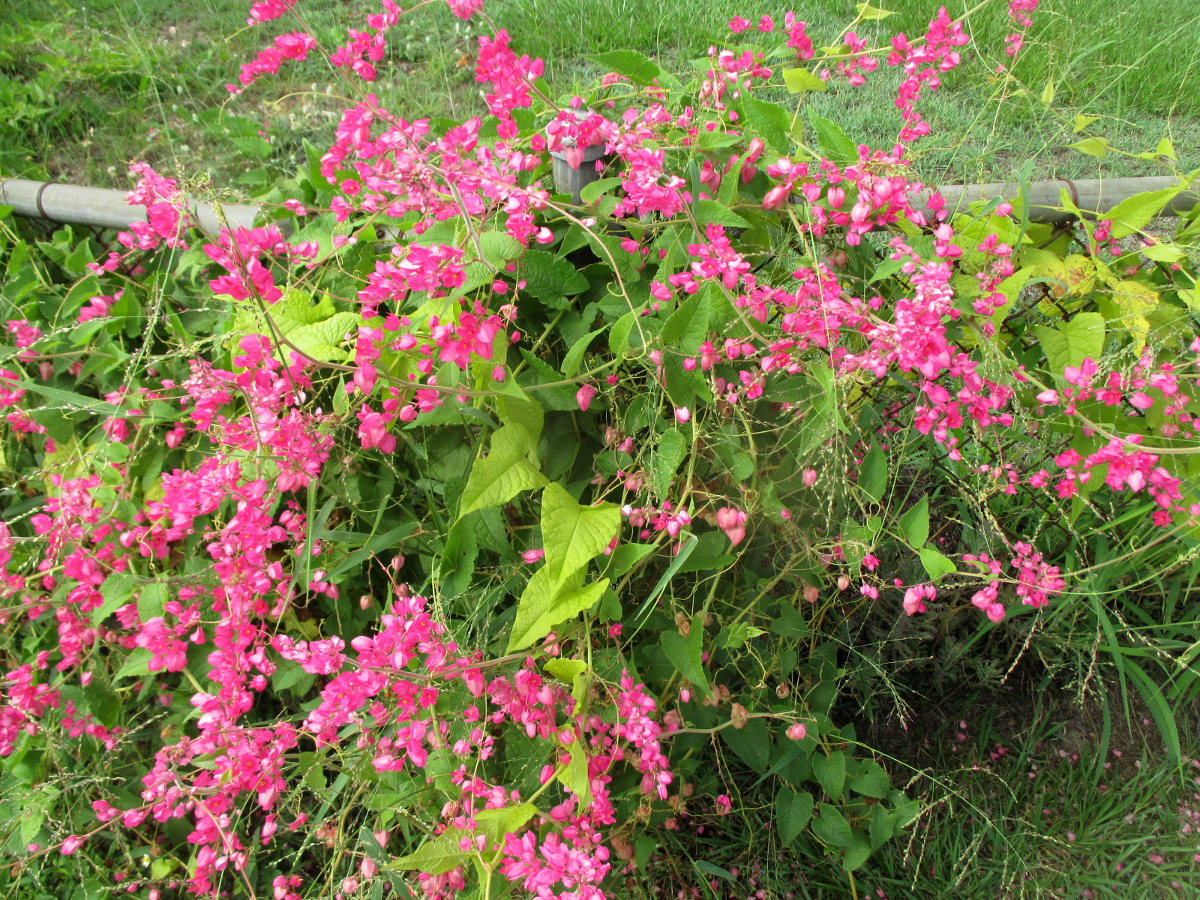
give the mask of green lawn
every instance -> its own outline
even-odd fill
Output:
[[[314,60],[293,66],[232,100],[223,87],[282,23],[242,30],[247,4],[242,0],[96,0],[83,8],[66,0],[7,0],[0,19],[0,105],[0,172],[123,187],[123,162],[136,157],[221,187],[254,187],[302,160],[302,139],[323,143],[340,105],[318,85],[336,82],[349,91],[362,87],[330,76],[326,65]],[[936,131],[916,148],[921,174],[933,181],[1006,180],[1017,166],[1032,158],[1040,175],[1078,178],[1157,173],[1155,163],[1112,155],[1101,161],[1064,148],[1079,138],[1071,129],[1078,115],[1100,117],[1088,127],[1125,151],[1145,152],[1169,136],[1185,168],[1200,164],[1200,5],[1177,4],[1174,21],[1161,15],[1162,4],[1139,0],[1106,10],[1101,24],[1090,0],[1044,0],[1013,77],[994,74],[1007,28],[1003,2],[996,2],[970,20],[974,52],[986,58],[926,97],[924,114]],[[595,71],[587,55],[617,48],[633,48],[671,65],[684,66],[730,35],[725,24],[735,13],[754,19],[768,11],[781,20],[786,7],[758,0],[491,0],[484,8],[498,26],[508,28],[519,51],[547,59],[547,77],[556,91],[568,92]],[[468,57],[486,23],[462,24],[443,9],[422,10],[392,32],[390,53],[397,69],[374,87],[387,104],[405,116],[440,115],[463,118],[482,109]],[[897,75],[883,66],[862,89],[841,85],[810,100],[813,111],[838,120],[856,140],[889,147],[898,125],[891,92]],[[806,0],[792,5],[818,43],[833,42],[855,11],[849,0]],[[285,29],[307,28],[329,47],[340,41],[347,5],[337,0],[300,2],[301,22],[284,22]],[[896,28],[917,34],[930,16],[931,3],[904,0],[888,4],[898,15],[860,27],[859,33],[882,40]],[[258,135],[268,125],[270,144]]]

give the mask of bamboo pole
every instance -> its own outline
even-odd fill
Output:
[[[127,205],[125,192],[84,186],[8,178],[0,180],[0,204],[12,206],[19,216],[107,228],[128,228],[134,221],[146,221],[144,208]],[[1093,215],[1111,208],[1126,198],[1140,193],[1166,189],[1180,184],[1174,176],[1151,176],[1147,177],[1075,180],[1063,179],[1032,182],[1028,185],[1029,219],[1035,222],[1058,222],[1073,218],[1073,213],[1061,208],[1060,194],[1064,189],[1079,209]],[[217,205],[197,202],[191,206],[202,229],[214,235],[224,225],[251,228],[261,210],[257,206],[245,204]],[[1015,199],[1021,192],[1020,184],[1012,182],[975,185],[945,185],[937,188],[949,209],[961,208],[973,202]],[[1200,203],[1200,183],[1199,179],[1164,205],[1160,215],[1182,215]],[[925,205],[933,189],[927,189],[918,196],[920,207]]]
[[[9,178],[0,180],[0,205],[11,206],[16,214],[25,217],[105,228],[126,229],[135,222],[146,222],[145,208],[127,204],[125,192],[77,185]],[[203,230],[215,236],[222,226],[252,228],[260,209],[254,205],[238,204],[220,205],[196,202],[189,205]]]
[[[1061,195],[1064,190],[1078,208],[1090,217],[1113,208],[1120,202],[1136,194],[1168,189],[1180,185],[1180,180],[1172,175],[1122,178],[1074,180],[1062,179],[1030,182],[1027,195],[1030,221],[1051,223],[1073,219],[1075,214],[1062,208]],[[974,185],[947,185],[937,188],[949,209],[962,208],[972,203],[1015,199],[1021,194],[1021,187],[1017,182]],[[1196,180],[1185,190],[1164,204],[1160,215],[1183,215],[1200,203],[1200,180]],[[922,203],[926,202],[931,190],[922,193]]]

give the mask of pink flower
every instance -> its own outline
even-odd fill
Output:
[[[1139,391],[1131,394],[1127,398],[1130,404],[1137,409],[1143,411],[1148,409],[1154,405],[1153,399],[1148,395]]]
[[[61,846],[61,854],[65,856],[75,854],[85,842],[86,838],[79,836],[71,835],[64,840]]]
[[[918,613],[926,613],[925,599],[932,600],[936,598],[936,588],[929,583],[908,588],[904,596],[903,607],[906,615],[911,616]]]
[[[576,400],[581,411],[587,411],[592,401],[597,393],[597,389],[591,385],[585,384],[579,388],[576,394]]]
[[[679,423],[683,424],[688,422],[690,420],[691,416],[690,410],[686,407],[675,408],[675,417]]]
[[[527,550],[522,553],[522,557],[525,563],[531,564],[535,563],[544,558],[546,552],[541,548]]]
[[[786,731],[786,735],[790,740],[799,741],[804,739],[806,735],[806,727],[803,723],[797,722],[789,726]]]
[[[448,5],[454,15],[464,20],[469,20],[473,15],[481,10],[483,6],[484,0],[447,0]]]
[[[745,536],[746,529],[745,524],[748,514],[735,508],[723,507],[717,511],[716,517],[718,526],[725,532],[732,545],[736,546]]]

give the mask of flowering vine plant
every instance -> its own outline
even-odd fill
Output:
[[[44,250],[71,287],[59,293],[7,226],[9,343],[0,373],[5,463],[17,493],[0,526],[6,644],[0,724],[4,779],[27,799],[6,846],[29,879],[38,860],[100,845],[130,892],[298,897],[417,896],[604,898],[638,872],[664,873],[673,848],[759,823],[770,847],[828,854],[851,874],[918,813],[856,736],[851,665],[863,627],[973,611],[969,629],[999,632],[1080,589],[1072,580],[1097,562],[1095,538],[1115,520],[1131,553],[1195,535],[1196,285],[1189,246],[1200,232],[1194,213],[1170,242],[1144,230],[1188,180],[1063,229],[1031,223],[1022,200],[954,210],[914,169],[908,150],[927,134],[920,99],[962,61],[964,23],[939,9],[924,34],[876,48],[853,30],[888,14],[865,3],[844,31],[795,18],[737,20],[688,82],[629,50],[597,55],[603,77],[578,95],[555,98],[536,61],[481,17],[482,0],[448,0],[451,13],[482,28],[474,68],[488,112],[461,123],[398,118],[369,93],[401,15],[442,13],[381,2],[336,50],[299,31],[276,36],[229,87],[245,103],[267,75],[319,52],[363,90],[299,175],[263,196],[264,224],[200,233],[178,182],[137,164],[131,201],[147,215],[94,263],[67,236]],[[901,71],[895,146],[869,149],[804,107],[808,94],[862,84],[883,63]],[[75,753],[115,759],[110,773],[81,785],[62,779]],[[1008,55],[1017,53],[1037,0],[1013,0]],[[251,25],[288,17],[295,0],[254,3]]]

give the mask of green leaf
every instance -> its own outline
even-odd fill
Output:
[[[622,180],[620,177],[610,177],[597,180],[586,185],[580,190],[580,197],[582,202],[590,204],[594,202],[606,193],[611,189],[621,184]]]
[[[804,68],[791,68],[783,70],[784,83],[791,93],[816,92],[825,92],[828,88],[827,82]]]
[[[922,497],[920,501],[903,514],[900,520],[900,528],[906,542],[912,547],[922,547],[928,539],[929,531],[929,506],[927,497]]]
[[[622,315],[611,327],[608,341],[610,352],[619,357],[623,355],[629,344],[629,336],[634,327],[637,316],[635,312],[631,311]]]
[[[470,859],[470,855],[459,848],[460,841],[471,833],[463,829],[451,828],[439,836],[427,841],[414,853],[392,860],[384,868],[392,870],[415,870],[432,875],[445,874]]]
[[[296,289],[288,289],[281,301],[273,306],[270,311],[273,318],[282,331],[301,325],[314,324],[324,320],[335,314],[336,310],[332,300],[328,295],[324,295],[314,304],[312,294]]]
[[[558,775],[558,780],[572,792],[578,799],[580,804],[585,807],[590,804],[592,799],[588,769],[588,760],[586,748],[581,739],[577,737],[566,747],[569,754],[569,762]]]
[[[661,334],[664,344],[675,348],[687,356],[696,353],[701,343],[707,338],[712,312],[711,293],[707,290],[701,290],[692,295],[673,312],[664,325]],[[679,361],[675,360],[670,365],[679,365]]]
[[[791,637],[806,638],[811,633],[811,629],[802,612],[794,606],[784,605],[781,609],[778,617],[771,624],[770,628],[771,632],[784,637]]]
[[[850,843],[846,848],[842,864],[845,872],[851,872],[862,866],[871,855],[872,849],[869,839],[859,831],[853,831]]]
[[[636,84],[649,85],[662,76],[664,72],[658,65],[641,53],[629,50],[615,50],[590,56],[589,59],[605,70],[625,76]]]
[[[717,639],[717,645],[725,649],[740,649],[748,642],[767,633],[768,632],[744,622],[736,622],[729,626],[722,628]]]
[[[521,262],[521,276],[526,282],[526,290],[533,296],[554,308],[565,308],[562,298],[580,293],[588,289],[590,283],[568,260],[558,258],[546,251],[530,250],[525,252]]]
[[[357,330],[362,320],[357,313],[341,312],[315,323],[300,325],[281,331],[290,343],[304,355],[318,361],[327,362],[337,361],[346,358],[349,354],[347,335],[353,335]]]
[[[151,652],[145,648],[136,648],[129,655],[121,667],[113,677],[114,683],[124,678],[137,678],[149,674],[149,664],[152,658]]]
[[[448,597],[455,597],[467,591],[475,574],[475,565],[479,549],[475,533],[474,520],[464,517],[456,520],[446,537],[438,563],[438,570],[444,595]]]
[[[1166,204],[1184,190],[1184,185],[1137,194],[1123,200],[1101,217],[1112,220],[1112,238],[1121,239],[1141,230],[1159,215]]]
[[[853,836],[852,829],[841,812],[831,804],[822,803],[819,808],[819,816],[813,820],[811,830],[817,838],[827,845],[838,848],[845,848],[850,846]]]
[[[396,547],[402,539],[416,531],[416,521],[408,521],[393,528],[370,537],[357,549],[336,562],[329,570],[329,576],[334,577],[346,572],[355,571],[364,562],[379,553]]]
[[[882,501],[887,486],[888,468],[887,458],[880,446],[874,446],[865,456],[859,472],[859,486],[874,502],[878,503]]]
[[[736,883],[736,879],[731,872],[717,865],[701,860],[693,860],[693,865],[697,872],[706,875],[723,879],[732,883]]]
[[[730,547],[727,537],[719,530],[712,530],[699,535],[693,554],[677,569],[681,575],[693,572],[710,572],[728,567],[735,559],[727,553]]]
[[[84,696],[87,701],[89,710],[103,725],[113,727],[121,722],[122,703],[102,671],[94,674],[93,678],[83,689]]]
[[[509,234],[498,231],[483,232],[479,239],[485,261],[494,269],[501,269],[510,261],[520,256],[524,249],[523,245]]]
[[[691,535],[676,554],[639,609],[638,618],[643,618],[653,606],[666,587],[691,555],[699,543],[697,536]]]
[[[506,835],[519,833],[520,829],[540,811],[535,804],[523,803],[517,805],[479,811],[473,815],[479,829],[487,838],[490,846],[498,846],[502,844]]]
[[[868,760],[862,772],[850,779],[850,788],[861,795],[877,799],[885,799],[891,791],[890,780],[885,770],[875,760]]]
[[[844,752],[835,751],[827,755],[820,753],[815,754],[812,761],[812,765],[815,778],[830,799],[836,801],[841,795],[846,781],[846,758]]]
[[[877,804],[873,808],[869,830],[871,847],[876,850],[893,837],[896,829],[895,815],[881,804]]]
[[[1040,98],[1042,103],[1047,106],[1051,105],[1056,94],[1055,86],[1053,80],[1054,79],[1048,79],[1044,87]]]
[[[100,587],[101,594],[104,599],[102,604],[90,612],[90,621],[93,627],[97,626],[117,610],[132,600],[132,593],[136,578],[128,573],[113,573],[108,576]]]
[[[679,466],[687,455],[688,443],[679,427],[670,427],[660,435],[658,445],[655,452],[651,458],[650,465],[655,491],[660,498],[668,497],[671,483]]]
[[[556,483],[549,483],[542,494],[541,525],[545,555],[545,567],[555,588],[581,570],[608,546],[620,527],[620,509],[614,504],[608,503],[592,506],[580,505],[566,490]]]
[[[794,841],[809,823],[814,807],[814,799],[809,792],[796,792],[784,784],[777,794],[775,804],[776,819],[782,844],[786,847]]]
[[[711,694],[708,679],[703,667],[702,657],[703,651],[703,625],[701,616],[695,616],[692,621],[687,637],[674,631],[664,632],[660,637],[663,654],[681,675],[707,696]]]
[[[547,672],[566,684],[573,685],[576,677],[587,671],[588,667],[587,663],[582,660],[563,658],[555,658],[547,662],[544,667]]]
[[[502,394],[496,398],[496,411],[502,424],[507,425],[516,424],[524,427],[534,440],[541,434],[544,424],[545,409],[542,404],[532,399],[513,381],[504,381],[500,387]]]
[[[1079,367],[1085,358],[1099,360],[1103,354],[1106,338],[1104,317],[1098,312],[1083,312],[1053,328],[1040,325],[1035,327],[1035,331],[1044,351],[1049,369],[1054,374],[1062,373],[1068,366]]]
[[[602,596],[608,584],[602,580],[584,587],[565,586],[560,588],[554,584],[548,566],[543,566],[530,579],[518,602],[517,610],[506,653],[511,653],[525,649],[548,635],[556,626],[590,608]]]
[[[1105,158],[1112,147],[1106,138],[1090,137],[1069,145],[1067,149],[1074,149],[1081,153],[1101,159]]]
[[[1186,251],[1176,244],[1164,243],[1141,248],[1140,252],[1149,259],[1159,262],[1174,263],[1186,257]]]
[[[810,113],[808,119],[815,132],[818,146],[822,154],[832,161],[840,165],[857,162],[858,158],[857,144],[849,138],[837,123],[814,113]]]
[[[90,300],[90,298],[102,293],[99,279],[94,275],[89,275],[75,284],[67,294],[64,303],[64,308],[76,311]]]
[[[861,2],[856,5],[859,20],[874,21],[881,20],[896,14],[895,12],[876,7],[868,2]]]
[[[619,545],[613,552],[607,572],[614,580],[625,574],[642,559],[657,548],[655,544],[629,543]]]
[[[155,582],[144,585],[139,592],[138,601],[138,613],[142,622],[147,622],[150,618],[162,617],[167,596],[167,590],[166,585],[160,582]]]
[[[752,130],[757,132],[772,149],[785,155],[791,152],[793,142],[790,134],[791,128],[791,116],[786,109],[776,104],[758,100],[745,95],[741,100],[743,113]]]
[[[127,413],[127,409],[73,392],[63,390],[46,385],[21,379],[10,379],[9,383],[16,386],[41,395],[67,409],[78,409],[105,416],[120,415]]]
[[[752,770],[761,774],[767,771],[770,760],[772,741],[765,721],[759,717],[750,720],[743,729],[725,728],[720,732],[722,739]]]
[[[488,456],[475,462],[460,499],[458,518],[478,509],[505,504],[521,491],[535,489],[545,484],[546,479],[528,457],[536,450],[536,439],[523,425],[506,424],[492,434]]]
[[[572,686],[572,695],[580,709],[585,702],[591,679],[587,677],[588,667],[586,663],[581,660],[569,659],[554,659],[546,664],[545,669],[556,678]]]
[[[731,210],[723,204],[711,199],[702,199],[695,204],[694,213],[698,225],[702,228],[708,224],[718,224],[726,227],[745,228],[750,227],[750,223],[741,216]]]
[[[563,360],[561,371],[565,378],[572,378],[578,370],[583,358],[584,354],[593,340],[606,329],[601,328],[590,332],[579,339],[573,344]]]
[[[923,567],[932,582],[938,580],[941,576],[954,573],[956,569],[955,563],[937,550],[929,547],[919,549],[918,554]]]

